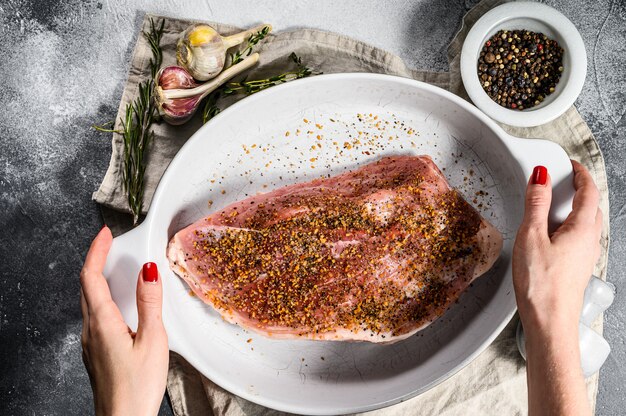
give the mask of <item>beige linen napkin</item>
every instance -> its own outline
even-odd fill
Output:
[[[470,27],[484,13],[503,1],[484,0],[464,16],[461,28],[448,49],[450,73],[419,71],[408,68],[400,58],[388,52],[340,35],[309,29],[301,29],[272,35],[256,48],[261,54],[260,64],[248,75],[251,79],[277,73],[288,66],[287,57],[294,50],[307,65],[325,73],[352,72],[386,73],[420,80],[445,88],[467,99],[461,80],[459,66],[462,43]],[[456,375],[420,396],[388,408],[368,413],[379,416],[424,415],[460,415],[487,414],[514,415],[527,413],[527,398],[525,365],[517,350],[515,339],[516,318],[506,328],[482,354]],[[213,415],[217,416],[264,415],[277,415],[282,413],[254,404],[229,393],[205,378],[177,354],[171,352],[168,379],[168,390],[175,415]],[[502,125],[509,133],[521,137],[545,138],[560,144],[572,158],[577,159],[589,168],[600,190],[605,221],[602,237],[603,252],[595,273],[604,280],[606,273],[608,238],[608,191],[604,162],[597,143],[576,109],[572,107],[562,116],[550,123],[535,128],[514,128]],[[146,171],[145,210],[149,207],[151,198],[162,174],[181,146],[202,124],[197,116],[186,125],[175,127],[163,123],[154,126],[155,138],[148,150],[148,165]],[[114,133],[111,162],[103,182],[93,198],[104,207],[103,212],[106,222],[116,232],[129,229],[130,216],[119,212],[129,212],[121,183],[123,146],[121,137]],[[120,104],[116,127],[127,103],[136,95],[138,83],[149,76],[148,63],[151,49],[140,35],[133,53],[129,77]],[[174,64],[174,49],[178,34],[192,22],[165,17],[165,30],[163,38],[164,65]],[[594,407],[598,384],[597,374],[587,380],[588,393]],[[210,23],[223,34],[233,33],[237,28],[220,24]],[[602,317],[593,324],[593,329],[602,333]],[[230,96],[228,100],[219,102],[222,109],[235,101]],[[145,16],[142,30],[147,30],[150,16]]]

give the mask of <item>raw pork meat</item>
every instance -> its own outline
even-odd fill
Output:
[[[173,271],[186,281],[198,297],[215,308],[227,321],[275,338],[304,338],[326,340],[354,340],[376,342],[393,342],[407,337],[425,327],[443,314],[475,278],[485,273],[494,264],[502,248],[502,235],[453,189],[429,156],[401,156],[384,158],[354,171],[330,178],[292,185],[237,202],[179,231],[170,241],[167,254]]]

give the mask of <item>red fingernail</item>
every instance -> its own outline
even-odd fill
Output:
[[[543,166],[536,166],[533,171],[532,176],[532,184],[545,185],[547,181],[547,168]]]
[[[148,262],[143,265],[143,280],[146,282],[156,282],[158,279],[158,269],[156,264],[152,262]]]
[[[108,227],[106,226],[108,225],[104,224],[103,225],[101,228],[102,231],[103,229]]]

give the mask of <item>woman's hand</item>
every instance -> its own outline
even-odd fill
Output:
[[[543,167],[536,167],[527,189],[525,214],[516,239],[513,254],[513,278],[519,311],[522,322],[543,328],[552,325],[577,327],[581,312],[584,292],[600,254],[600,237],[602,229],[602,213],[599,207],[599,192],[586,168],[577,162],[572,160],[574,172],[574,185],[576,192],[574,197],[572,211],[564,222],[551,236],[548,232],[548,215],[551,203],[552,191],[550,177]]]
[[[572,211],[562,225],[551,236],[548,231],[548,217],[552,194],[551,182],[545,167],[537,166],[528,184],[524,217],[516,238],[513,253],[513,280],[519,313],[525,331],[529,401],[529,415],[587,415],[591,413],[581,368],[578,328],[582,307],[584,292],[600,254],[600,239],[602,227],[602,213],[599,207],[599,193],[588,171],[578,162],[572,161],[574,172],[574,186],[576,191],[573,202]]]
[[[93,391],[96,415],[156,415],[165,392],[169,357],[167,337],[161,318],[162,288],[156,264],[147,262],[139,274],[137,289],[138,328],[136,333],[132,332],[123,319],[119,310],[111,297],[108,285],[102,273],[112,241],[111,231],[105,226],[95,238],[87,255],[81,274],[81,307],[83,318],[82,341],[83,359],[89,375]]]

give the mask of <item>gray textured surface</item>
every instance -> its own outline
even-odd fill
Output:
[[[83,1],[7,0],[0,2],[0,101],[5,109],[0,119],[0,324],[0,414],[90,414],[91,392],[80,354],[80,322],[78,273],[91,238],[102,225],[98,210],[90,198],[104,174],[110,153],[109,136],[96,133],[89,125],[113,119],[116,112],[140,18],[144,12],[220,21],[245,27],[266,20],[279,30],[297,27],[312,27],[343,33],[397,53],[413,67],[435,70],[447,70],[446,47],[464,14],[476,1],[367,1],[267,2],[238,1],[206,2],[201,5],[191,1]],[[576,105],[598,139],[606,159],[610,190],[612,238],[608,278],[619,288],[615,303],[605,316],[605,336],[614,350],[601,372],[597,411],[599,415],[624,414],[626,375],[623,365],[626,360],[626,277],[626,116],[626,1],[550,0],[546,2],[566,14],[581,31],[589,56],[588,78]],[[172,413],[164,404],[162,414]]]

